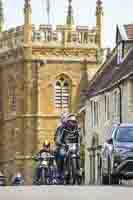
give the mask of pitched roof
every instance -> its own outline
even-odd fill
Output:
[[[127,24],[125,25],[117,25],[116,32],[116,43],[118,43],[123,40],[125,41],[129,40],[127,41],[133,40],[133,24]]]
[[[109,61],[110,62],[106,62],[103,64],[104,66],[104,70],[102,65],[102,67],[100,69],[99,74],[96,78],[96,76],[92,79],[91,83],[88,88],[87,91],[87,96],[90,97],[98,95],[98,94],[103,92],[103,91],[111,89],[114,86],[127,77],[131,74],[133,74],[133,48],[131,49],[130,49],[128,54],[124,60],[122,64],[117,65],[117,57],[116,53]],[[101,70],[101,74],[100,72]]]
[[[131,74],[133,74],[133,48],[128,50],[128,53],[125,58],[124,58],[122,63],[118,65],[117,62],[117,47],[121,41],[125,41],[126,43],[130,42],[131,44],[133,41],[133,24],[126,24],[128,25],[117,26],[116,33],[116,45],[117,45],[113,50],[111,55],[104,63],[95,75],[89,84],[88,88],[86,93],[88,97],[90,97],[98,95],[98,94],[103,92],[103,91],[111,89],[113,86],[117,84],[121,81],[127,77]]]
[[[126,24],[128,25],[124,25],[125,30],[128,38],[129,40],[132,39],[133,39],[133,24]]]

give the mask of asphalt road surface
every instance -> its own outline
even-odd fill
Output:
[[[25,186],[21,187],[21,186],[16,187],[12,186],[14,187],[1,187],[0,190],[0,200],[118,200],[133,200],[133,186],[83,186],[80,187],[76,186],[32,186]]]

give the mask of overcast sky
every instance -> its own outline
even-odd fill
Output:
[[[115,32],[116,24],[118,24],[133,23],[133,0],[103,0],[104,14],[104,36],[105,46],[108,47],[108,46],[112,46],[112,42],[114,45],[115,37]],[[76,24],[85,25],[89,25],[91,26],[95,25],[95,14],[96,0],[73,0],[73,4],[75,21]],[[3,0],[4,5],[5,25],[6,29],[13,26],[20,25],[23,23],[23,12],[24,0]],[[51,23],[56,24],[64,24],[67,10],[67,4],[68,0],[50,0],[51,8]],[[47,23],[46,6],[46,1],[48,0],[31,0],[32,4],[33,12],[33,23],[38,24]]]

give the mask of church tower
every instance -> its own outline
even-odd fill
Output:
[[[9,177],[17,171],[19,171],[24,175],[26,184],[32,184],[34,169],[33,157],[42,147],[43,141],[48,140],[54,145],[54,137],[56,129],[60,122],[60,117],[63,112],[73,112],[78,115],[80,121],[84,122],[79,115],[79,101],[81,106],[84,104],[84,98],[79,98],[83,96],[88,83],[99,68],[97,60],[97,51],[102,47],[101,43],[102,37],[102,16],[103,10],[101,1],[97,0],[96,19],[96,27],[90,28],[88,25],[84,26],[75,24],[72,4],[72,0],[68,0],[68,9],[65,23],[58,25],[54,28],[49,24],[32,25],[32,5],[31,0],[24,0],[24,23],[21,25],[3,32],[3,19],[2,0],[0,0],[0,7],[0,37],[0,108],[1,118],[0,147],[0,169]]]
[[[101,47],[102,49],[102,44],[103,30],[103,10],[102,1],[101,0],[97,0],[96,5],[96,43],[100,49]]]

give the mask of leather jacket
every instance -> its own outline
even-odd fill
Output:
[[[80,143],[80,132],[78,128],[78,127],[74,129],[71,129],[66,127],[60,126],[59,128],[58,126],[55,137],[55,142],[57,146],[64,145],[70,143]]]

